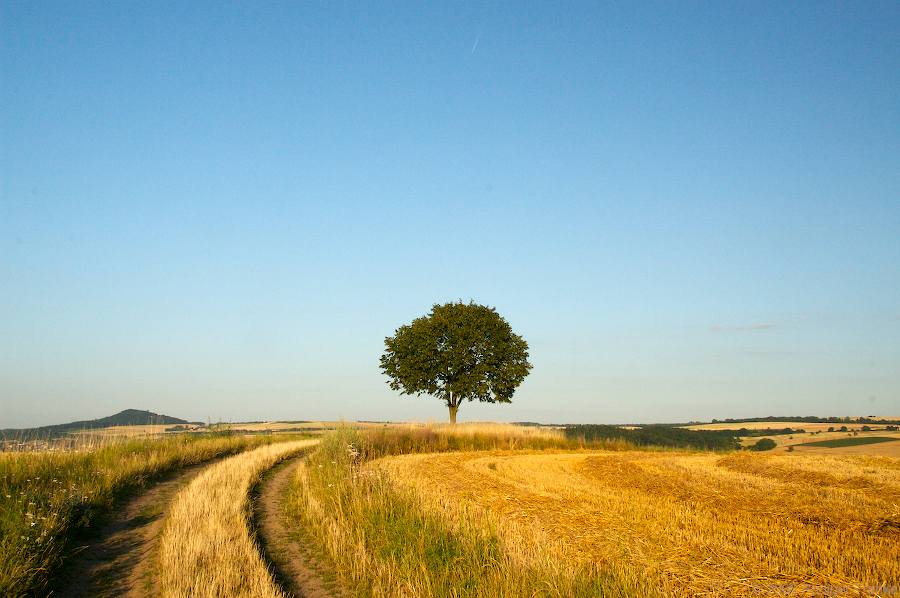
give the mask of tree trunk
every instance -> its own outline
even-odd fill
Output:
[[[455,425],[457,417],[458,405],[451,405],[449,407],[450,423]]]

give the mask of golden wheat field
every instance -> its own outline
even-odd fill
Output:
[[[374,463],[398,485],[412,490],[430,510],[452,521],[469,516],[498,531],[505,549],[525,563],[552,559],[605,569],[623,579],[645,579],[668,596],[819,595],[878,595],[900,586],[900,460],[883,457],[851,456],[728,454],[628,451],[512,454],[508,452],[407,455],[382,459]]]

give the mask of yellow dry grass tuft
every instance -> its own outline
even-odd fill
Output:
[[[285,595],[274,583],[254,541],[249,525],[249,491],[261,473],[283,459],[315,444],[319,440],[301,440],[273,444],[238,455],[211,467],[199,476],[174,499],[160,539],[159,550],[159,586],[161,595],[172,597],[219,597],[244,596],[281,598]]]
[[[505,551],[525,564],[552,561],[597,566],[623,580],[647,580],[668,596],[830,595],[876,595],[900,584],[900,460],[886,458],[740,454],[720,455],[706,453],[596,452],[511,454],[507,452],[401,456],[382,459],[375,464],[402,487],[413,490],[428,510],[454,522],[464,513],[497,530]]]

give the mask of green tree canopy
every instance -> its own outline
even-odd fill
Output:
[[[775,441],[769,438],[762,438],[749,448],[755,451],[767,451],[775,448],[777,445]]]
[[[435,304],[430,313],[398,328],[394,335],[385,339],[385,351],[380,360],[382,370],[389,378],[389,386],[402,394],[417,395],[427,394],[440,398],[448,406],[451,422],[455,424],[458,408],[464,400],[473,401],[510,403],[516,389],[528,374],[532,367],[528,360],[528,345],[493,308],[473,303],[454,302],[441,305]]]

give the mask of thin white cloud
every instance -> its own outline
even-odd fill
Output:
[[[773,323],[767,322],[765,323],[756,323],[744,325],[729,326],[721,325],[713,325],[708,328],[712,332],[741,331],[757,331],[774,329],[777,325]]]

